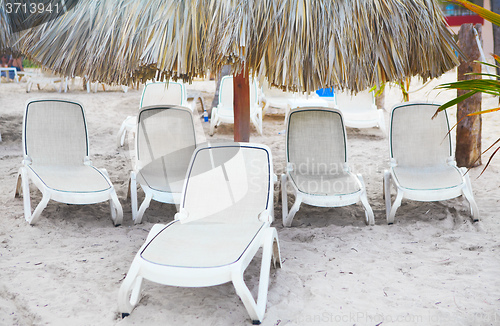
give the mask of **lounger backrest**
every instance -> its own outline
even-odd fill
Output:
[[[287,133],[287,163],[291,163],[296,173],[311,174],[338,173],[347,161],[345,129],[340,111],[331,109],[317,108],[302,109],[292,110],[288,118]]]
[[[176,82],[171,81],[167,82],[163,82],[149,83],[145,85],[142,96],[141,100],[140,109],[147,106],[158,105],[183,105],[187,98],[186,92],[183,84]]]
[[[29,156],[34,164],[47,165],[66,165],[83,164],[85,157],[88,156],[88,141],[86,123],[83,108],[80,104],[74,102],[62,100],[35,100],[29,102],[26,108],[23,129],[23,140],[24,154]]]
[[[221,80],[220,88],[219,93],[219,103],[220,107],[232,109],[233,107],[233,76],[224,76]],[[257,94],[257,86],[256,82],[253,78],[250,84],[250,110],[255,109],[258,103]]]
[[[194,126],[192,113],[190,109],[184,107],[172,106],[152,106],[143,108],[139,111],[136,142],[137,158],[143,167],[152,161],[163,157],[166,166],[173,169],[180,167],[187,168],[196,145]]]
[[[391,115],[390,143],[391,157],[395,159],[398,165],[419,167],[441,165],[446,163],[447,159],[452,156],[451,137],[449,133],[449,125],[446,111],[440,112],[435,119],[431,119],[440,105],[435,104],[417,103],[406,103],[393,108]]]
[[[340,110],[348,110],[352,112],[372,110],[375,109],[375,102],[373,92],[365,91],[360,92],[355,94],[351,94],[348,90],[343,92],[336,90],[335,93],[335,99],[337,106]]]
[[[235,223],[253,221],[257,221],[259,213],[268,208],[272,210],[272,185],[270,176],[272,175],[272,159],[269,149],[258,145],[233,143],[226,145],[219,145],[212,147],[207,147],[196,150],[190,167],[188,171],[182,205],[189,213],[189,218],[194,219],[216,215],[225,211],[224,218],[230,217],[230,221]]]

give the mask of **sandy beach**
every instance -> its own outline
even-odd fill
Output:
[[[0,117],[0,195],[1,209],[0,240],[0,325],[250,325],[251,321],[232,284],[206,288],[176,288],[145,282],[141,301],[129,317],[122,319],[117,306],[118,290],[136,254],[154,223],[170,223],[176,211],[176,206],[152,202],[139,226],[132,223],[130,203],[126,198],[128,179],[132,168],[130,144],[117,148],[117,133],[123,120],[138,111],[142,88],[123,93],[120,87],[112,87],[93,93],[84,92],[79,81],[66,93],[58,93],[49,87],[25,93],[26,83],[0,83],[1,112]],[[275,222],[281,245],[282,269],[272,269],[264,325],[500,325],[500,156],[496,157],[483,175],[478,178],[490,155],[483,156],[483,165],[469,172],[481,219],[479,223],[471,223],[467,201],[461,197],[449,201],[426,203],[403,200],[394,225],[387,225],[382,190],[383,171],[389,166],[388,140],[379,129],[347,129],[349,159],[352,169],[364,176],[369,200],[375,214],[375,226],[365,226],[361,204],[340,208],[321,208],[302,205],[290,228],[283,228],[281,203],[277,184],[275,188]],[[13,198],[17,175],[22,159],[22,122],[26,101],[35,98],[61,98],[80,101],[86,110],[90,144],[90,157],[96,167],[107,168],[124,210],[124,223],[117,228],[111,223],[108,203],[79,206],[50,202],[35,225],[29,226],[24,219],[22,199]],[[263,118],[263,136],[252,129],[251,142],[267,144],[272,150],[275,174],[279,175],[284,172],[285,156],[284,114],[274,110]],[[454,97],[453,91],[440,93],[433,88],[440,83],[456,80],[456,72],[452,71],[425,85],[412,79],[410,100],[444,102]],[[483,150],[499,137],[500,113],[483,116]],[[205,106],[210,106],[215,88],[215,81],[197,81],[187,86],[188,92],[199,92],[204,98]],[[212,137],[208,136],[209,124],[199,120],[207,141],[232,141],[234,132],[231,125],[222,125]],[[247,284],[256,293],[260,268],[260,253],[245,273]],[[403,99],[398,88],[389,88],[385,98],[386,122],[389,126],[389,109]],[[497,99],[483,95],[483,109],[498,106]],[[40,201],[42,195],[32,187],[32,207]],[[455,109],[449,109],[450,121],[456,123]],[[139,201],[144,197],[139,190]]]

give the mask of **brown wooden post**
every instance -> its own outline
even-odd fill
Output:
[[[480,156],[481,152],[481,115],[465,117],[468,114],[480,111],[482,97],[480,92],[465,100],[457,104],[457,121],[460,121],[457,126],[455,155],[458,166],[470,168],[481,164]],[[473,28],[475,28],[481,40],[482,29],[480,24],[465,24],[461,26],[458,36],[459,38],[458,44],[467,57],[467,61],[460,60],[461,62],[458,68],[457,78],[459,81],[464,80],[477,79],[482,77],[478,76],[465,75],[467,73],[477,73],[481,72],[481,65],[472,61],[480,59],[480,53],[477,44]],[[461,90],[457,90],[457,96],[464,94],[468,91]]]
[[[234,115],[234,142],[249,142],[250,136],[250,91],[248,69],[243,69],[239,73],[235,74],[233,80],[233,93]]]

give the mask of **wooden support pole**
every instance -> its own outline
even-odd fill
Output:
[[[482,97],[480,92],[457,104],[457,121],[460,121],[457,126],[455,155],[458,166],[470,168],[481,164],[480,156],[481,154],[481,115],[477,115],[466,117],[467,114],[481,111],[481,103]],[[480,24],[463,24],[460,29],[458,35],[459,39],[458,44],[467,57],[467,61],[460,60],[461,62],[458,68],[457,76],[457,80],[463,80],[478,79],[482,77],[465,74],[469,73],[477,73],[481,72],[481,65],[473,60],[480,60],[480,52],[476,40],[474,30],[475,28],[481,41],[481,34],[482,30]],[[457,90],[457,97],[469,91]]]
[[[243,69],[239,73],[235,74],[233,80],[234,127],[234,142],[249,142],[250,136],[250,91],[248,69]]]

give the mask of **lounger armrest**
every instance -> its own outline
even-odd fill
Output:
[[[135,164],[134,169],[136,171],[140,171],[143,167],[143,165],[141,161],[139,160],[137,160]]]
[[[90,166],[92,165],[92,162],[88,156],[87,155],[84,159],[84,164]]]
[[[270,211],[266,209],[261,212],[258,217],[259,221],[264,222],[272,223],[274,219]]]
[[[29,155],[25,155],[22,161],[22,164],[25,166],[30,165],[32,162],[32,160],[30,156]]]
[[[447,160],[447,164],[453,166],[457,166],[457,165],[456,161],[454,157],[450,156]]]
[[[346,161],[343,165],[343,168],[344,172],[348,173],[350,172],[350,168],[347,162]]]
[[[183,208],[181,208],[179,212],[178,212],[174,215],[174,219],[181,222],[182,223],[188,219],[189,218],[189,214],[187,210]]]

